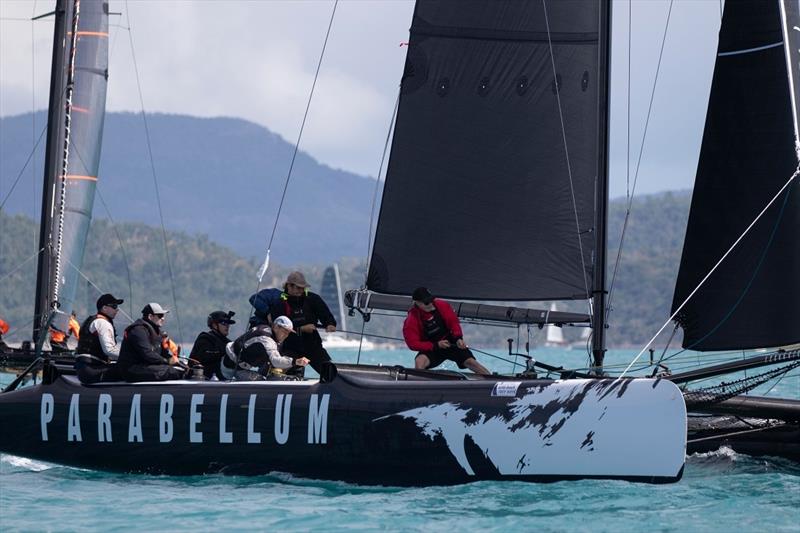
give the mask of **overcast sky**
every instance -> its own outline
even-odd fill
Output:
[[[110,0],[111,11],[123,13],[111,18],[111,58],[107,107],[111,111],[141,111],[131,50],[135,52],[146,112],[239,117],[265,126],[295,143],[333,6],[330,0],[281,1],[277,0]],[[366,175],[376,176],[407,50],[399,44],[407,40],[414,2],[406,0],[340,0],[301,147],[322,163]],[[720,22],[720,0],[676,0],[673,6],[636,194],[691,187],[701,138]],[[30,23],[30,17],[53,10],[53,0],[0,0],[0,117],[46,108],[52,40],[52,18]],[[631,180],[637,158],[669,6],[669,0],[634,0],[632,4],[631,61]],[[628,1],[615,1],[612,70],[612,196],[625,195],[627,141]]]

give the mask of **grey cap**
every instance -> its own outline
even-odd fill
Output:
[[[150,314],[165,314],[169,313],[169,309],[164,309],[159,303],[151,302],[146,305],[142,310],[142,315],[146,316]]]

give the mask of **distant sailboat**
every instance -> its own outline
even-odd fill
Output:
[[[551,348],[569,348],[570,344],[566,340],[563,333],[562,327],[555,324],[548,324],[545,328],[545,335],[544,346]],[[550,312],[558,312],[557,305],[554,301],[550,307]]]
[[[336,349],[352,349],[371,350],[377,347],[375,343],[365,338],[359,339],[348,333],[347,318],[343,301],[339,269],[335,262],[324,271],[320,292],[320,296],[327,304],[337,321],[337,331],[332,333],[320,332],[325,348]]]

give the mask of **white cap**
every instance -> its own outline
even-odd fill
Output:
[[[149,303],[143,308],[142,313],[143,315],[154,314],[165,314],[169,313],[169,310],[163,308],[160,304],[153,302]]]
[[[292,321],[286,316],[278,316],[273,322],[273,327],[280,327],[288,330],[294,332],[293,325]]]

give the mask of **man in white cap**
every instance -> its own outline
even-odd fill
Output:
[[[264,321],[257,323],[247,332],[226,346],[226,354],[221,361],[220,368],[222,375],[228,380],[232,379],[246,381],[266,380],[273,376],[277,379],[281,379],[280,375],[283,371],[295,366],[305,367],[310,361],[304,357],[293,358],[281,354],[280,347],[285,339],[294,332],[293,323],[285,316],[279,316],[273,322],[272,328]],[[273,372],[276,368],[281,373]]]
[[[153,381],[163,381],[184,378],[185,370],[178,365],[178,358],[176,354],[172,354],[164,344],[161,329],[165,322],[166,314],[170,312],[157,303],[153,302],[146,305],[142,310],[142,317],[126,328],[123,338],[118,363],[123,379],[130,382]]]

